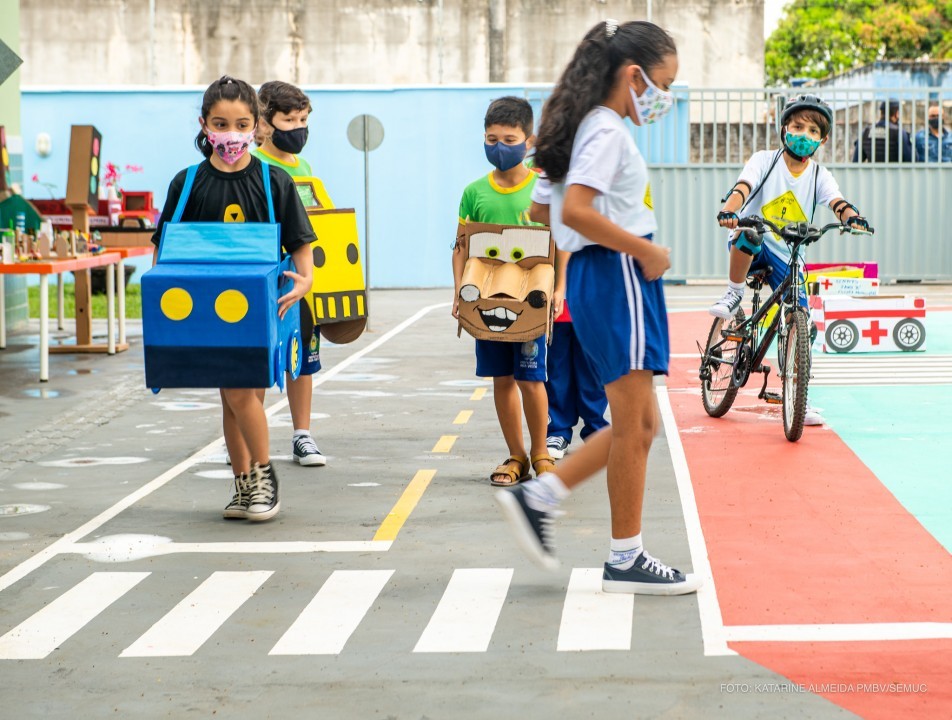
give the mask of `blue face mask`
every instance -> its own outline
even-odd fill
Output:
[[[811,157],[821,145],[821,141],[813,139],[804,134],[799,135],[795,134],[785,133],[784,139],[784,143],[787,149],[794,154],[803,158]]]
[[[501,142],[498,142],[494,144],[484,143],[486,157],[490,163],[503,172],[513,168],[524,160],[527,151],[527,147],[525,142],[515,145],[507,145]]]

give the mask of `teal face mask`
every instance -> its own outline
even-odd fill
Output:
[[[802,158],[810,157],[814,154],[821,144],[821,140],[815,140],[804,134],[797,135],[795,134],[785,133],[784,139],[784,143],[787,149],[793,154]]]

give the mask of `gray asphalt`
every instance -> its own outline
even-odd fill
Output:
[[[516,549],[493,503],[487,473],[505,456],[492,404],[491,386],[475,378],[472,339],[457,338],[447,289],[372,293],[372,330],[348,346],[324,346],[324,368],[315,391],[313,434],[329,459],[327,468],[303,468],[289,462],[291,430],[287,407],[278,407],[271,415],[271,445],[281,483],[282,512],[272,523],[226,522],[220,512],[231,495],[221,440],[217,391],[162,391],[158,396],[144,388],[139,328],[130,323],[131,350],[113,357],[99,355],[51,355],[49,383],[39,384],[36,328],[27,328],[10,336],[9,347],[0,354],[0,637],[98,573],[146,575],[37,659],[0,659],[3,689],[0,718],[836,718],[853,716],[820,697],[805,693],[728,692],[728,684],[781,684],[785,679],[741,657],[704,657],[697,598],[635,598],[629,650],[558,651],[561,617],[573,568],[600,568],[608,545],[608,505],[603,477],[595,478],[564,504],[567,512],[556,528],[563,569],[552,575],[533,568]],[[472,652],[413,652],[456,571],[477,568],[513,570],[486,650]],[[201,645],[181,656],[119,657],[214,573],[271,572]],[[338,653],[274,656],[269,653],[330,578],[347,576],[342,571],[393,571]],[[660,434],[651,453],[645,536],[651,553],[682,569],[691,569],[686,529],[667,443]],[[346,551],[263,552],[278,542],[370,541],[419,470],[437,471],[388,551],[371,546]],[[149,553],[164,538],[177,543],[263,543],[226,546],[227,552]],[[670,288],[673,307],[696,305],[697,288]],[[456,443],[445,453],[431,452],[442,435],[457,435]],[[453,425],[460,410],[473,410],[467,423]],[[271,408],[284,397],[270,390],[265,405]],[[399,332],[390,333],[416,313],[423,313]],[[482,399],[473,400],[475,388],[490,388]],[[43,617],[42,629],[64,619]]]

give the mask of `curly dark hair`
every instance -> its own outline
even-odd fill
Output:
[[[610,37],[608,24],[603,21],[588,31],[544,106],[536,142],[535,163],[553,183],[563,181],[568,171],[573,142],[580,123],[589,111],[606,100],[615,82],[618,69],[625,64],[637,64],[647,73],[677,51],[673,38],[663,29],[647,20],[622,23]]]
[[[204,93],[201,109],[201,117],[206,120],[215,104],[222,100],[234,101],[239,100],[247,104],[256,126],[259,118],[259,112],[257,96],[251,85],[246,82],[226,75],[211,84]],[[204,131],[200,129],[195,141],[196,147],[207,158],[211,157],[214,150]]]

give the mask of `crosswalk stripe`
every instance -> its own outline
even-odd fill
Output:
[[[213,633],[272,575],[272,571],[250,571],[242,572],[220,571],[214,573],[132,644],[121,653],[121,657],[191,656]]]
[[[316,595],[272,649],[269,655],[333,655],[341,652],[348,640],[393,574],[393,570],[348,571],[340,570],[333,572]]]
[[[0,659],[43,659],[109,606],[149,575],[149,572],[95,572],[0,638]]]
[[[443,596],[413,651],[423,653],[458,652],[485,652],[488,647],[511,582],[514,569],[455,569]]]
[[[634,596],[629,594],[610,594],[602,592],[601,585],[603,569],[599,568],[574,568],[571,575],[565,600],[557,644],[557,651],[627,650],[631,648],[634,602]]]
[[[867,356],[845,354],[841,355],[813,354],[811,385],[915,385],[952,384],[952,355],[905,354],[901,355]]]

